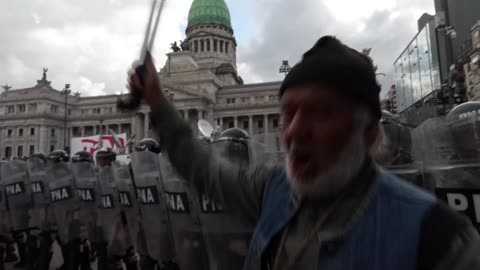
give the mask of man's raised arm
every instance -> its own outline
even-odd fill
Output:
[[[167,150],[168,157],[179,174],[187,180],[193,182],[198,189],[202,190],[214,199],[219,199],[229,208],[250,221],[255,222],[259,216],[263,191],[266,182],[271,178],[273,171],[262,166],[243,166],[232,164],[205,150],[197,140],[188,124],[183,120],[170,102],[166,98],[161,88],[159,78],[150,56],[147,56],[145,64],[146,69],[143,85],[139,82],[139,77],[132,71],[129,84],[131,90],[140,92],[152,109],[152,125],[159,136],[162,148]]]

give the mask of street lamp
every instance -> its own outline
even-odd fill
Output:
[[[62,91],[61,92],[62,95],[65,95],[65,100],[64,105],[65,109],[64,120],[64,148],[66,152],[67,148],[66,146],[68,144],[66,143],[67,139],[67,106],[68,96],[71,92],[70,88],[70,84],[66,84],[64,90]]]
[[[285,60],[283,60],[282,63],[282,65],[279,70],[279,73],[284,73],[286,77],[289,71],[290,72],[292,68],[289,66],[289,62]]]

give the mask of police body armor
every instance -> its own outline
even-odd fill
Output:
[[[178,175],[165,154],[160,154],[159,158],[162,180],[167,203],[175,247],[176,255],[174,262],[178,264],[182,270],[194,270],[209,269],[208,255],[205,241],[201,227],[200,218],[200,212],[201,202],[197,191],[193,188],[192,184],[187,182]]]
[[[145,239],[139,239],[139,243],[144,243],[148,251],[148,255],[159,263],[170,260],[174,257],[174,249],[172,239],[172,234],[169,221],[169,217],[166,205],[166,201],[163,194],[162,185],[160,178],[159,162],[157,154],[146,150],[144,151],[136,151],[131,154],[132,165],[132,169],[135,181],[136,196],[141,212],[141,221],[140,235],[145,237]]]
[[[480,128],[479,114],[480,102],[468,102],[453,109],[447,116],[428,119],[414,130],[416,156],[423,161],[426,187],[446,202],[455,210],[469,216],[475,226],[480,230],[480,218],[478,214],[480,210]]]
[[[210,198],[205,194],[200,194],[201,218],[202,229],[205,235],[210,259],[211,269],[241,269],[248,249],[250,239],[254,229],[254,224],[248,224],[241,220],[234,214],[229,212],[230,210],[223,207],[221,201],[215,198]],[[225,131],[211,143],[211,151],[215,154],[235,164],[248,164],[253,161],[253,156],[261,156],[260,153],[256,154],[252,154],[253,149],[247,133],[240,129],[230,129]]]

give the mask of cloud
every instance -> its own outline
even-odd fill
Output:
[[[74,1],[52,0],[32,0],[28,1],[0,1],[0,9],[9,11],[0,17],[2,41],[0,47],[0,84],[8,84],[18,88],[32,87],[41,76],[43,67],[49,67],[48,78],[56,89],[62,89],[65,84],[70,83],[73,91],[78,91],[85,95],[118,93],[125,91],[126,73],[132,62],[138,58],[151,0],[92,0]],[[433,0],[298,0],[294,1],[272,0],[225,0],[231,9],[232,21],[238,44],[237,52],[239,73],[247,83],[281,80],[284,75],[277,73],[282,60],[289,60],[291,65],[299,61],[303,52],[310,48],[320,36],[329,34],[337,36],[345,43],[357,49],[372,48],[372,55],[380,71],[388,75],[379,79],[386,90],[393,82],[393,62],[416,32],[416,21],[423,12],[433,12]],[[170,42],[183,39],[191,0],[176,0],[167,2],[161,21],[154,50],[154,55],[158,68],[164,65]]]

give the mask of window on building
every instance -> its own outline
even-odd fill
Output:
[[[210,51],[210,40],[206,40],[206,50],[209,51]]]
[[[30,135],[35,135],[35,128],[30,128]]]
[[[13,130],[12,129],[8,129],[7,132],[7,137],[11,137],[13,132]]]
[[[243,129],[249,129],[249,122],[246,120],[244,120],[243,123]]]
[[[263,128],[263,120],[258,120],[258,128]]]
[[[88,109],[81,109],[81,115],[84,115],[88,114]]]
[[[51,136],[55,136],[55,130],[53,127],[51,130]]]
[[[105,112],[108,113],[112,113],[113,111],[114,110],[110,107],[111,108],[105,108]]]
[[[246,103],[247,102],[247,98],[243,97],[241,99],[241,103]]]
[[[10,105],[8,106],[7,107],[7,114],[13,114],[15,111],[15,107],[14,105]]]
[[[231,128],[234,128],[234,122],[232,121],[230,121],[228,125],[230,129]]]
[[[272,95],[269,96],[269,101],[275,101],[276,100],[276,96]]]
[[[21,158],[22,156],[23,158],[23,146],[18,146],[17,151],[17,157]]]
[[[264,101],[264,97],[262,96],[256,96],[255,98],[255,102],[258,103],[260,103]]]
[[[53,145],[51,145],[50,148],[50,152],[53,152],[55,150],[55,146]]]
[[[51,105],[51,112],[53,113],[57,113],[59,109],[59,106],[55,105]]]
[[[72,109],[68,109],[68,115],[71,115],[72,113]]]
[[[205,44],[204,40],[200,40],[201,52],[204,52],[205,48]]]
[[[198,42],[196,39],[194,42],[194,52],[198,52]]]
[[[279,123],[278,119],[273,119],[273,123],[271,124],[273,124],[273,128],[278,128],[279,127]]]
[[[20,128],[18,132],[18,136],[22,137],[23,135],[23,128]]]
[[[225,53],[228,53],[229,43],[230,42],[225,42]]]
[[[22,113],[26,112],[26,105],[24,104],[20,104],[22,105],[18,105],[18,110],[21,114]]]
[[[34,154],[35,152],[35,146],[34,145],[30,145],[29,148],[29,154],[30,156]]]
[[[213,48],[214,52],[217,52],[218,50],[218,41],[219,40],[215,39],[213,41]]]
[[[94,114],[100,114],[101,113],[101,109],[99,108],[94,108],[93,111]]]
[[[6,147],[5,148],[5,158],[10,158],[12,155],[12,147],[8,146]]]
[[[220,42],[220,52],[223,52],[224,45],[224,41],[222,39]]]
[[[37,110],[37,104],[33,103],[31,104],[29,104],[28,107],[28,111],[31,112],[36,112]]]

